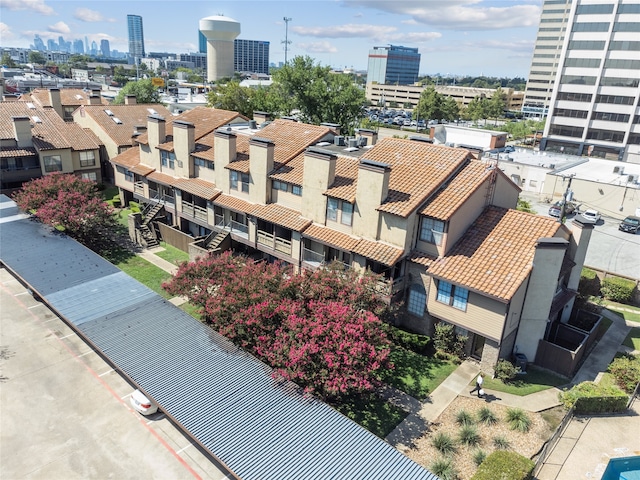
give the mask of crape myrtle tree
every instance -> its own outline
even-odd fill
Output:
[[[375,295],[379,278],[372,274],[359,275],[354,271],[331,267],[294,275],[290,270],[277,263],[256,262],[246,257],[226,252],[182,264],[173,278],[162,286],[173,295],[183,295],[200,308],[204,318],[215,330],[273,367],[275,377],[297,382],[307,392],[329,401],[347,397],[357,393],[371,392],[379,384],[382,371],[392,368],[389,358],[391,342],[387,337],[381,317],[389,313],[389,308]]]
[[[21,190],[14,195],[14,199],[19,208],[32,213],[42,222],[60,230],[91,248],[98,248],[110,234],[117,224],[117,220],[111,207],[101,197],[95,182],[88,180],[84,180],[72,174],[54,173],[24,184]]]

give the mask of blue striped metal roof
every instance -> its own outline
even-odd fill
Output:
[[[273,380],[270,368],[78,243],[18,214],[13,203],[5,196],[0,196],[0,258],[7,268],[29,285],[63,318],[120,371],[134,382],[195,440],[239,478],[248,480],[367,479],[433,480],[438,478],[391,446],[324,403],[302,395],[295,384]]]

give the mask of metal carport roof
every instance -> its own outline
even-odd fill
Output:
[[[405,456],[390,445],[322,402],[303,396],[294,384],[274,380],[268,367],[77,242],[20,213],[8,197],[0,195],[0,258],[4,266],[34,291],[90,344],[153,399],[171,419],[239,478],[248,480],[359,479],[433,480],[437,477]]]

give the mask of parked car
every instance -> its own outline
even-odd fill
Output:
[[[637,234],[640,229],[640,217],[632,216],[628,216],[620,222],[619,226],[619,230],[630,233]]]
[[[586,220],[589,222],[594,224],[598,222],[601,218],[599,212],[595,210],[591,209],[588,209],[583,212],[581,212],[581,216]]]
[[[559,217],[562,207],[563,201],[561,200],[556,202],[550,207],[548,212],[550,216]],[[569,215],[575,212],[577,206],[571,202],[566,202],[565,209],[565,215]]]
[[[158,410],[158,406],[144,395],[140,390],[135,390],[130,397],[130,403],[133,408],[140,413],[146,416],[156,413]]]
[[[515,147],[511,145],[509,145],[505,147],[503,151],[506,153],[510,153],[515,151]]]

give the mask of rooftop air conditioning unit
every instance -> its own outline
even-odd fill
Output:
[[[343,146],[345,145],[345,141],[344,136],[338,135],[334,137],[334,145],[339,146]]]
[[[637,175],[628,175],[627,180],[628,183],[638,183],[639,176]]]
[[[351,148],[357,148],[358,144],[358,142],[356,138],[349,138],[348,141],[348,147]]]
[[[617,166],[616,165],[613,169],[613,173],[620,173],[621,169],[623,170],[623,167]]]
[[[369,140],[365,137],[359,137],[357,140],[357,146],[359,147],[363,147],[367,145],[367,140]]]

